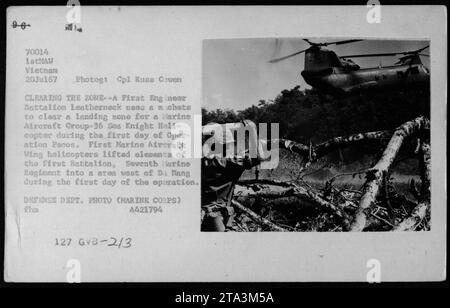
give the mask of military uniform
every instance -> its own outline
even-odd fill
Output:
[[[202,231],[225,231],[227,227],[230,227],[234,216],[234,210],[231,204],[235,185],[244,171],[257,165],[261,162],[256,158],[240,157],[224,157],[215,156],[211,157],[203,157],[202,160],[202,213]]]

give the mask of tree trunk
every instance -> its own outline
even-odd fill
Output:
[[[232,200],[232,204],[240,210],[244,212],[251,218],[258,223],[270,228],[271,230],[284,232],[288,232],[289,231],[281,227],[262,217],[249,209],[235,200]]]
[[[392,231],[413,231],[418,223],[423,220],[426,215],[427,211],[429,207],[429,203],[425,202],[421,202],[420,204],[415,207],[410,217],[409,217],[404,220],[393,229]]]
[[[321,157],[325,155],[338,148],[340,149],[351,144],[367,140],[373,140],[386,139],[392,136],[393,132],[389,130],[380,131],[361,133],[351,135],[342,137],[337,137],[333,138],[321,143],[314,147],[315,157],[316,159]]]
[[[381,158],[375,166],[369,170],[366,176],[367,180],[364,187],[363,195],[360,200],[356,215],[351,225],[351,231],[362,231],[365,227],[367,219],[367,215],[366,212],[375,201],[380,189],[381,183],[382,185],[383,175],[387,173],[399,150],[405,138],[419,131],[425,127],[429,126],[429,120],[423,117],[420,117],[405,123],[397,128],[383,153]]]
[[[421,201],[430,200],[431,194],[430,188],[431,182],[431,156],[430,145],[426,142],[422,142],[420,149],[420,153],[421,157],[420,156],[421,178],[421,186],[420,197]]]
[[[312,190],[311,189],[307,189],[301,186],[291,184],[288,189],[278,192],[269,192],[262,190],[256,192],[247,196],[252,196],[266,198],[273,198],[292,197],[294,196],[306,201],[310,202],[320,208],[322,208],[334,214],[340,218],[344,226],[344,229],[348,229],[350,225],[350,222],[347,214],[343,210],[342,208],[328,201]],[[239,184],[248,183],[249,181],[244,181],[237,183]],[[252,183],[254,185],[258,185],[253,180]],[[261,181],[261,183],[267,183],[267,179],[266,181]]]
[[[314,161],[323,156],[337,149],[343,148],[352,144],[368,140],[375,140],[386,139],[392,136],[393,131],[387,130],[379,131],[362,133],[354,134],[347,136],[343,136],[332,138],[315,146],[309,146],[293,141],[285,139],[273,140],[272,142],[278,141],[279,146],[292,152],[300,155],[308,160]]]

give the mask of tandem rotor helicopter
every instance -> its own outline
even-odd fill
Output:
[[[421,61],[420,56],[430,56],[421,52],[430,46],[429,45],[413,51],[369,54],[357,54],[353,55],[339,56],[333,51],[323,48],[330,45],[339,45],[363,41],[360,39],[355,39],[322,43],[314,43],[307,39],[303,39],[311,46],[309,48],[296,52],[286,56],[270,60],[269,63],[276,63],[300,54],[305,52],[305,60],[304,69],[301,73],[306,83],[318,90],[331,95],[336,96],[358,93],[371,90],[388,89],[396,89],[410,87],[429,87],[430,77],[430,71]],[[391,66],[366,68],[362,68],[357,64],[351,60],[351,58],[374,57],[383,57],[386,56],[400,56],[398,62]]]

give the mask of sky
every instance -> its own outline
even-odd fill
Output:
[[[311,87],[305,83],[300,73],[304,67],[304,53],[277,63],[268,63],[268,60],[290,54],[300,50],[308,48],[308,44],[300,38],[263,38],[261,39],[229,39],[205,40],[203,44],[203,107],[209,110],[216,109],[225,109],[242,110],[253,105],[257,105],[260,99],[268,100],[273,99],[284,89],[290,89],[298,85],[303,89]],[[371,40],[363,41],[340,45],[331,45],[326,48],[336,52],[338,56],[357,54],[380,53],[409,51],[418,49],[429,45],[427,41],[372,40]],[[352,59],[362,68],[392,65],[397,61],[399,57],[391,56],[389,57],[359,58]],[[325,39],[307,38],[314,42],[322,42],[342,40],[353,38]],[[421,57],[423,63],[429,68],[429,57]],[[429,48],[422,52],[429,55]]]

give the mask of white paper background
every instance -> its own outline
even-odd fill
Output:
[[[365,281],[367,272],[366,261],[373,258],[380,260],[383,281],[441,280],[445,278],[446,213],[445,170],[447,51],[446,14],[445,7],[383,7],[381,24],[370,24],[366,22],[367,7],[82,7],[82,34],[64,31],[66,7],[13,7],[8,9],[6,116],[6,229],[5,281],[66,281],[66,260],[79,259],[82,267],[82,281]],[[93,211],[90,206],[71,207],[47,207],[37,216],[16,215],[17,205],[22,204],[24,192],[57,195],[65,194],[62,188],[37,189],[23,188],[20,171],[22,167],[23,101],[24,93],[118,92],[167,93],[166,89],[149,86],[122,86],[119,90],[114,82],[99,87],[71,83],[74,75],[114,76],[119,74],[166,75],[181,75],[185,81],[178,94],[190,97],[196,113],[200,114],[202,86],[202,40],[220,38],[295,37],[322,37],[350,38],[430,39],[431,45],[432,205],[432,226],[430,232],[392,233],[200,233],[199,228],[200,190],[189,188],[176,193],[184,196],[185,203],[176,207],[168,207],[163,215],[129,215],[124,207],[101,207]],[[62,78],[55,90],[44,87],[34,89],[23,83],[24,48],[47,47],[55,58]],[[125,235],[134,237],[134,248],[126,250],[69,247],[62,249],[53,245],[55,237],[98,236]],[[121,193],[96,187],[69,193],[76,196],[94,192],[115,195]],[[12,20],[25,21],[33,26],[24,31],[10,28]],[[200,178],[199,161],[193,160],[196,177]]]

